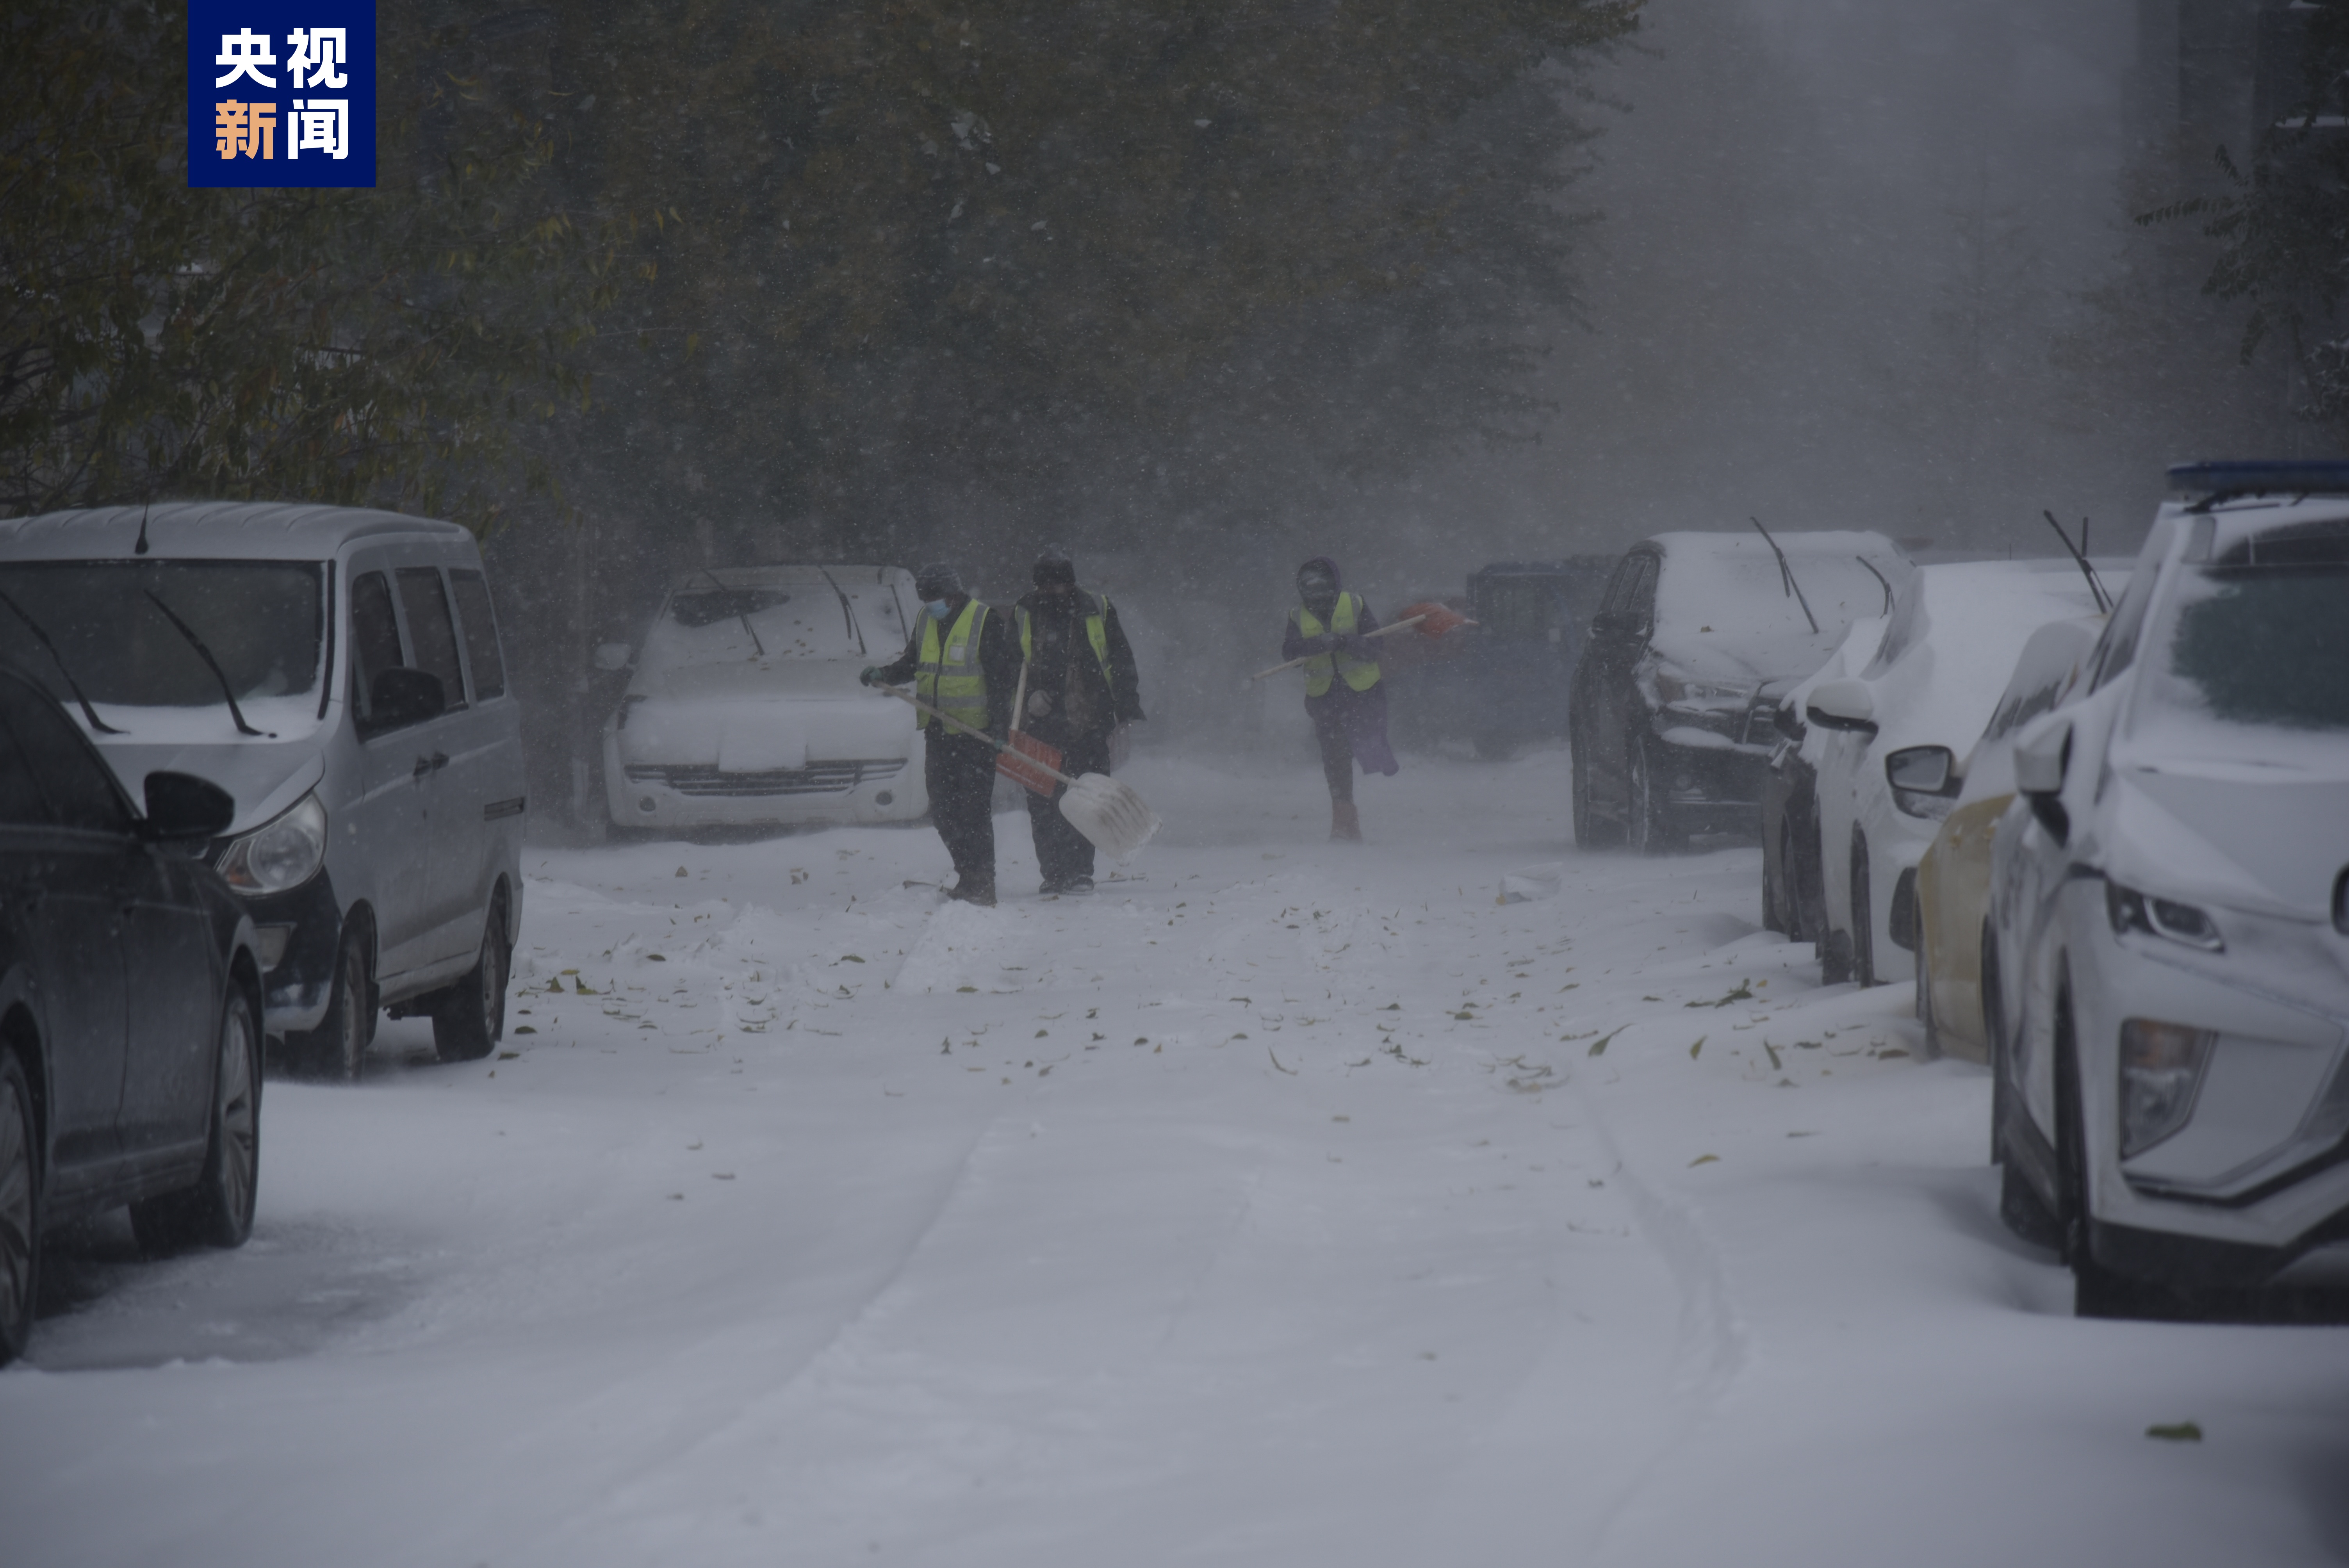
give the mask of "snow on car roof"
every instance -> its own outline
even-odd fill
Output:
[[[21,560],[85,560],[130,556],[145,525],[149,558],[288,560],[332,558],[346,542],[363,538],[401,534],[470,539],[467,530],[448,521],[372,509],[278,502],[227,501],[168,501],[149,507],[129,506],[64,511],[0,521],[0,557]]]

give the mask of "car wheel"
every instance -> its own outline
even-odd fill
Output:
[[[0,1366],[25,1353],[37,1304],[40,1234],[41,1151],[32,1096],[23,1065],[14,1053],[0,1052]]]
[[[509,965],[504,898],[502,892],[493,900],[475,967],[438,998],[431,1011],[436,1054],[442,1062],[477,1060],[490,1054],[502,1035]]]
[[[1671,829],[1668,809],[1661,792],[1655,788],[1646,744],[1635,738],[1627,745],[1628,841],[1640,854],[1661,854],[1677,846],[1678,840]]]
[[[326,1015],[317,1029],[286,1034],[287,1052],[296,1071],[305,1076],[334,1082],[356,1081],[361,1074],[365,1054],[373,1038],[376,1014],[369,946],[364,927],[355,920],[345,932],[336,957]]]
[[[241,1246],[250,1234],[257,1190],[260,1097],[259,1037],[250,997],[233,985],[224,1007],[218,1042],[207,1154],[202,1174],[193,1188],[130,1205],[131,1226],[143,1250],[150,1253],[168,1253],[198,1244],[226,1248]]]
[[[1578,734],[1570,740],[1572,802],[1572,819],[1577,846],[1585,849],[1613,848],[1622,841],[1619,824],[1607,820],[1596,811],[1592,796],[1593,774],[1589,747]]]
[[[1980,936],[1979,1001],[1986,1053],[1992,1075],[1992,1098],[1990,1161],[1994,1166],[2004,1161],[2004,1140],[2011,1091],[2008,1082],[1994,935],[1988,922],[1983,922]]]
[[[1865,835],[1856,830],[1852,847],[1850,874],[1850,911],[1852,928],[1850,935],[1851,977],[1864,987],[1877,985],[1879,981],[1873,964],[1873,911]]]
[[[1920,1025],[1920,1056],[1923,1060],[1938,1059],[1941,1052],[1932,1005],[1931,977],[1924,933],[1912,902],[1913,968],[1915,989],[1915,1014]]]
[[[1781,815],[1778,836],[1777,873],[1773,884],[1765,888],[1765,907],[1776,914],[1777,929],[1792,943],[1809,939],[1805,930],[1795,845],[1795,833],[1790,818]]]

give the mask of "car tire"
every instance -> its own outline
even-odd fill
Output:
[[[241,1246],[250,1235],[257,1191],[260,1127],[260,1038],[252,998],[239,986],[232,985],[222,1013],[216,1052],[206,1158],[202,1176],[191,1189],[130,1204],[131,1226],[143,1252],[165,1255],[200,1244],[228,1249]]]
[[[436,1055],[443,1062],[476,1061],[490,1054],[502,1036],[510,966],[510,948],[506,934],[506,905],[502,891],[493,898],[475,966],[434,1000],[431,1014]]]
[[[1853,927],[1849,935],[1851,976],[1863,988],[1879,984],[1873,962],[1874,924],[1867,844],[1864,833],[1855,829],[1850,866],[1850,912]]]
[[[1640,853],[1650,855],[1664,853],[1679,847],[1679,838],[1671,827],[1667,805],[1655,789],[1647,746],[1636,736],[1627,745],[1627,795],[1628,842]]]
[[[41,1195],[44,1172],[35,1102],[23,1064],[14,1052],[0,1051],[0,1366],[20,1357],[26,1348],[37,1306],[41,1239]]]
[[[1812,940],[1805,926],[1795,831],[1791,818],[1783,814],[1779,822],[1777,868],[1775,889],[1776,915],[1780,923],[1778,928],[1790,943]],[[1765,891],[1765,903],[1770,898]]]
[[[1572,804],[1572,819],[1577,846],[1585,849],[1618,848],[1623,841],[1619,823],[1605,820],[1595,811],[1592,798],[1593,773],[1589,748],[1578,733],[1570,739]]]
[[[2011,1094],[2008,1082],[1995,939],[1988,921],[1983,922],[1980,934],[1979,1003],[1986,1055],[1992,1076],[1992,1095],[1990,1162],[1996,1166],[2005,1161],[2004,1140]]]
[[[317,1029],[286,1034],[287,1054],[295,1071],[303,1076],[330,1082],[355,1082],[361,1075],[365,1054],[372,1041],[377,1013],[369,943],[364,924],[355,920],[346,927],[337,953],[326,1014]]]

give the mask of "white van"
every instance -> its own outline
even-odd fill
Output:
[[[639,651],[614,643],[598,649],[598,663],[633,671],[626,693],[604,730],[604,770],[610,819],[623,829],[678,830],[819,822],[872,823],[918,819],[927,812],[921,738],[910,706],[858,684],[862,667],[892,662],[904,651],[917,606],[911,573],[900,566],[801,564],[696,570],[674,580]]]
[[[509,959],[521,916],[520,851],[525,803],[518,705],[509,687],[482,562],[471,534],[451,523],[375,511],[290,504],[184,502],[63,512],[0,521],[0,657],[48,686],[84,727],[135,800],[151,770],[188,772],[220,783],[237,802],[230,830],[204,851],[248,904],[264,973],[265,1032],[282,1037],[297,1064],[328,1077],[356,1077],[379,1008],[429,1016],[443,1060],[486,1056],[501,1035]]]

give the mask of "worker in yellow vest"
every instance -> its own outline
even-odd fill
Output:
[[[1112,772],[1117,737],[1123,727],[1142,720],[1136,661],[1115,610],[1106,596],[1079,588],[1072,561],[1063,549],[1048,545],[1032,565],[1033,592],[1019,601],[1014,610],[1024,671],[1025,711],[1014,720],[1018,727],[1061,752],[1061,770],[1071,776]],[[1094,846],[1061,814],[1054,802],[1067,788],[1061,785],[1050,797],[1028,791],[1026,802],[1045,895],[1089,893],[1093,888]]]
[[[1331,841],[1358,842],[1361,838],[1359,813],[1353,799],[1353,770],[1358,762],[1363,772],[1392,776],[1400,768],[1388,741],[1386,696],[1373,645],[1365,639],[1380,624],[1360,595],[1342,591],[1338,565],[1329,557],[1315,557],[1299,567],[1295,582],[1301,603],[1289,612],[1282,650],[1283,660],[1306,659],[1306,707],[1317,738],[1332,804]]]
[[[1019,662],[1019,650],[1007,619],[967,593],[958,572],[952,565],[935,563],[922,567],[915,579],[923,611],[902,655],[890,665],[866,667],[859,676],[865,685],[902,685],[912,679],[919,700],[999,740],[1006,735]],[[988,907],[995,904],[995,851],[992,812],[996,749],[985,739],[957,732],[925,713],[918,721],[926,736],[926,779],[933,820],[958,875],[948,897]]]

